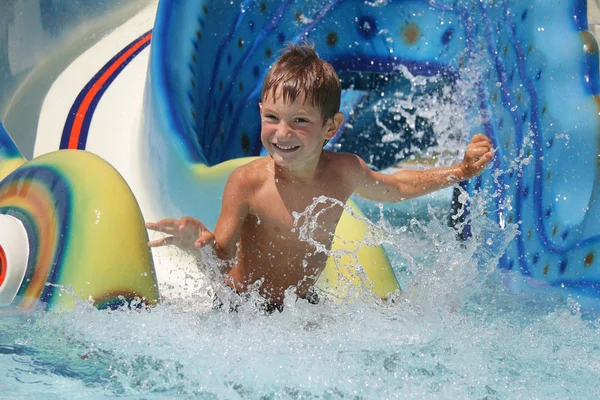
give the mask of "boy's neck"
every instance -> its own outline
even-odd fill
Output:
[[[274,167],[275,177],[279,179],[283,179],[290,182],[309,183],[315,180],[319,172],[320,168],[322,154],[314,161],[303,165],[299,168],[288,168],[280,166],[273,161]]]

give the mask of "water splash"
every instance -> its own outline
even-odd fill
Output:
[[[306,241],[314,247],[316,252],[320,252],[337,259],[350,255],[359,275],[363,270],[355,251],[342,249],[336,250],[329,250],[326,243],[322,243],[315,239],[314,233],[319,226],[319,217],[327,210],[333,207],[343,207],[352,217],[363,221],[370,228],[364,240],[358,247],[383,245],[395,255],[395,265],[403,264],[404,287],[405,293],[404,300],[426,313],[438,309],[443,313],[462,307],[469,298],[480,290],[489,276],[493,274],[505,249],[518,233],[517,224],[505,224],[501,226],[485,216],[492,198],[483,192],[471,197],[465,192],[460,199],[465,204],[469,201],[470,215],[463,223],[457,225],[458,231],[444,223],[437,217],[433,208],[428,205],[427,221],[420,221],[415,218],[410,219],[408,225],[397,226],[383,218],[383,207],[379,204],[380,220],[377,224],[369,219],[356,214],[352,209],[338,200],[324,196],[317,197],[302,213],[294,213],[294,223],[298,228],[300,240]],[[472,234],[465,240],[460,239],[460,229],[468,223]]]
[[[598,343],[600,336],[597,320],[583,320],[575,302],[565,306],[533,304],[536,299],[525,295],[511,295],[488,278],[462,306],[444,306],[445,298],[438,296],[437,308],[427,308],[436,296],[432,294],[429,302],[380,305],[357,302],[342,305],[326,302],[316,305],[294,300],[293,293],[288,293],[285,312],[266,316],[249,307],[236,313],[208,312],[201,307],[193,311],[174,302],[156,307],[150,312],[127,309],[98,311],[85,302],[79,303],[72,314],[39,313],[0,322],[0,365],[4,393],[54,393],[63,397],[115,395],[151,398],[177,397],[216,398],[386,398],[403,397],[434,398],[560,398],[586,393],[598,393]],[[405,232],[417,262],[427,256],[432,278],[444,270],[449,271],[442,238],[438,230],[438,251],[417,255],[439,227],[415,224]],[[454,252],[457,263],[451,267],[455,271],[463,265],[477,267],[459,252]],[[435,290],[439,287],[427,282],[426,273],[417,273],[428,290]],[[400,259],[394,256],[393,261],[396,266]]]
[[[596,318],[584,318],[573,300],[562,306],[528,294],[510,295],[499,282],[494,266],[502,250],[515,233],[512,223],[502,228],[486,216],[483,210],[490,196],[483,194],[469,198],[472,237],[462,242],[432,205],[448,203],[429,198],[413,201],[414,210],[398,212],[402,205],[361,204],[367,212],[381,218],[371,225],[370,243],[384,243],[405,289],[406,297],[396,304],[355,301],[349,304],[326,302],[314,306],[296,298],[294,291],[287,291],[284,312],[265,316],[249,302],[233,313],[207,310],[206,302],[189,303],[189,298],[173,298],[148,312],[129,308],[98,311],[87,302],[78,302],[72,313],[36,313],[0,321],[0,370],[5,393],[55,393],[61,396],[128,396],[150,398],[178,397],[213,398],[386,398],[403,397],[432,398],[557,398],[600,391],[597,354],[600,332]],[[317,222],[309,210],[297,225],[311,241],[311,229]],[[334,201],[319,197],[311,207],[321,204],[341,206]],[[193,299],[209,299],[204,285]]]

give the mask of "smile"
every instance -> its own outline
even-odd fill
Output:
[[[299,148],[301,146],[286,146],[273,143],[273,146],[277,149],[284,152],[291,152]]]

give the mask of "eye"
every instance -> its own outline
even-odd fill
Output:
[[[278,120],[277,116],[276,116],[272,114],[266,114],[265,113],[264,118],[272,121],[276,121]]]
[[[309,120],[305,118],[299,117],[300,118],[296,118],[295,117],[294,122],[299,123],[308,123],[309,121]]]

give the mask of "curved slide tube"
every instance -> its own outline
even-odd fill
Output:
[[[71,309],[76,298],[91,302],[100,309],[135,304],[155,305],[159,299],[158,286],[150,252],[147,246],[147,233],[143,227],[143,219],[137,203],[125,181],[108,163],[92,153],[80,151],[59,151],[38,157],[28,162],[23,160],[0,123],[0,164],[5,175],[0,183],[0,312],[12,310],[25,311],[35,309],[66,310]]]
[[[160,5],[154,32],[150,72],[151,84],[147,91],[148,110],[145,128],[149,140],[148,165],[157,165],[158,182],[168,182],[178,203],[166,206],[170,213],[189,213],[196,207],[206,211],[209,220],[219,214],[209,206],[217,199],[206,199],[204,192],[221,192],[208,188],[200,194],[187,191],[197,175],[186,164],[201,169],[232,159],[260,153],[258,113],[256,109],[263,77],[286,41],[314,40],[321,56],[332,63],[344,79],[344,96],[350,109],[358,103],[348,99],[375,77],[395,75],[402,64],[414,75],[438,75],[450,83],[463,73],[462,68],[480,69],[467,78],[474,82],[472,115],[482,124],[472,126],[472,132],[485,132],[498,148],[493,168],[467,186],[471,190],[487,189],[494,198],[491,216],[501,224],[519,222],[522,232],[501,259],[500,268],[520,271],[531,286],[562,287],[566,292],[600,298],[600,274],[598,248],[597,154],[598,150],[598,48],[593,35],[587,31],[586,2],[580,0],[546,1],[498,1],[494,2],[426,0],[370,2],[348,0],[319,3],[293,1],[273,2],[247,1],[236,4],[205,1],[162,1]],[[396,91],[398,81],[392,79],[384,91]],[[156,187],[162,193],[167,187]]]
[[[509,283],[517,290],[533,288],[557,289],[564,297],[571,295],[580,302],[596,307],[600,306],[600,192],[598,162],[600,129],[599,116],[598,45],[588,27],[586,2],[578,0],[548,1],[516,2],[502,1],[493,6],[478,2],[475,7],[478,18],[477,30],[484,48],[486,70],[478,82],[479,113],[483,120],[482,131],[492,138],[497,149],[494,165],[502,173],[498,174],[491,168],[480,179],[470,182],[469,189],[484,189],[494,196],[493,217],[500,223],[518,223],[521,234],[517,236],[500,261],[500,268],[510,271],[519,271],[522,278]]]

